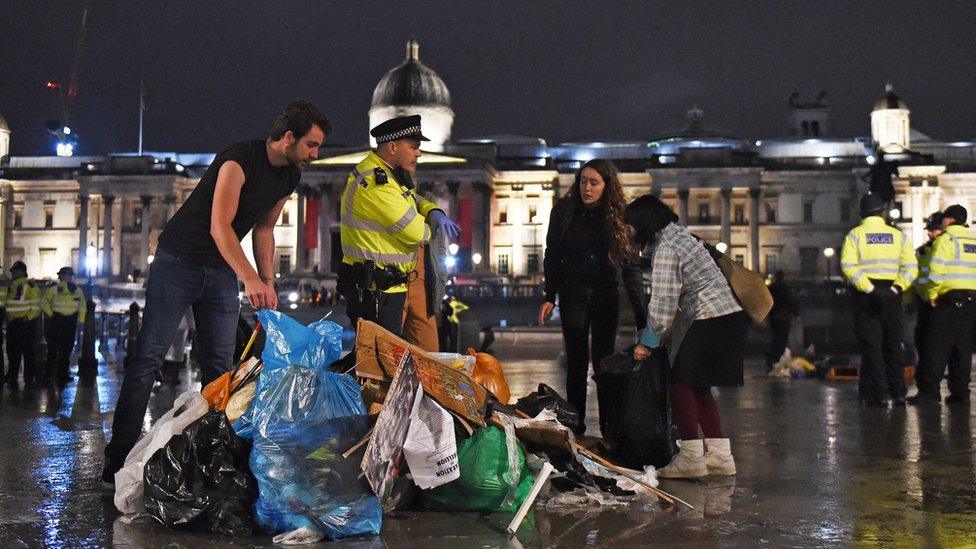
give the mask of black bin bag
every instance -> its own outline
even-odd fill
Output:
[[[646,465],[661,467],[670,462],[675,450],[668,392],[668,377],[669,363],[666,351],[662,348],[654,349],[649,357],[640,362],[633,360],[633,347],[606,357],[601,363],[600,372],[592,377],[597,384],[600,424],[603,437],[614,443],[613,457],[615,462],[629,468],[640,470]]]
[[[251,447],[249,442],[237,436],[222,411],[211,411],[187,427],[182,434],[175,436],[147,462],[144,474],[146,511],[163,525],[180,530],[203,533],[217,533],[234,537],[254,535],[256,531],[252,518],[252,508],[258,494],[256,480],[250,471],[248,463]]]
[[[544,409],[549,409],[555,412],[558,422],[577,433],[581,432],[583,428],[583,423],[577,410],[552,388],[544,383],[540,383],[537,391],[529,394],[517,400],[515,407],[531,417],[535,417]]]

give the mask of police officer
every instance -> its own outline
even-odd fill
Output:
[[[37,321],[41,311],[40,305],[41,299],[40,291],[36,285],[27,279],[27,266],[21,261],[17,261],[10,268],[12,280],[8,288],[6,307],[7,331],[6,335],[9,364],[9,370],[5,378],[8,384],[16,386],[22,358],[24,363],[24,379],[26,388],[31,389],[39,382],[47,383],[46,375],[35,367],[35,349]]]
[[[86,307],[86,298],[81,288],[73,283],[74,273],[72,267],[63,267],[58,272],[58,283],[46,291],[41,306],[45,317],[45,334],[48,348],[47,373],[60,387],[72,381],[69,370],[71,353],[74,346],[78,323],[85,321]]]
[[[859,380],[859,395],[862,403],[869,406],[886,406],[889,401],[898,404],[905,404],[906,388],[903,375],[903,355],[901,333],[902,319],[901,294],[909,289],[917,274],[917,264],[910,240],[898,229],[887,224],[882,216],[886,205],[877,194],[865,194],[860,201],[861,224],[849,231],[844,240],[840,260],[843,273],[853,288],[856,330],[862,356]]]
[[[3,349],[3,339],[2,328],[6,318],[6,307],[8,287],[10,280],[4,279],[0,281],[0,381],[1,383],[5,375],[5,369],[6,358]],[[2,267],[0,267],[0,272],[2,272]]]
[[[922,340],[916,378],[918,393],[909,400],[914,404],[939,403],[942,375],[948,362],[950,395],[946,399],[946,403],[968,404],[970,400],[969,386],[973,345],[973,331],[976,320],[976,236],[965,227],[968,213],[961,205],[951,205],[943,211],[943,233],[936,238],[932,246],[927,289],[927,297],[932,308]]]
[[[467,305],[453,296],[447,295],[442,302],[441,337],[440,347],[442,352],[458,352],[460,315],[469,309]]]
[[[343,257],[339,272],[339,289],[347,301],[347,313],[354,327],[359,318],[371,319],[393,333],[400,334],[408,281],[415,268],[418,247],[430,239],[431,229],[427,223],[439,228],[453,239],[461,230],[436,205],[415,193],[412,178],[419,158],[421,141],[428,141],[421,133],[421,116],[414,115],[390,119],[373,128],[370,133],[376,140],[377,146],[349,175],[340,203],[340,235]]]
[[[928,240],[916,249],[916,257],[918,265],[918,277],[912,284],[911,292],[906,295],[906,303],[911,302],[915,305],[917,312],[914,334],[914,343],[917,352],[921,353],[922,340],[932,309],[928,295],[928,290],[931,283],[929,277],[929,265],[933,249],[933,244],[938,235],[942,233],[942,212],[935,212],[926,219],[925,228]]]

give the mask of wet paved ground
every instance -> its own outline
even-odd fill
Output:
[[[342,546],[373,547],[618,546],[708,547],[713,546],[825,547],[854,545],[976,547],[976,450],[973,443],[975,424],[970,408],[886,409],[857,407],[855,384],[764,378],[758,360],[749,362],[745,387],[719,392],[719,401],[740,472],[736,478],[707,478],[700,482],[664,481],[662,487],[695,505],[695,511],[679,508],[586,508],[567,513],[553,513],[537,508],[512,542],[503,533],[510,516],[413,511],[385,518],[380,538],[345,540]],[[112,493],[98,481],[102,453],[119,385],[117,367],[102,365],[98,384],[89,388],[70,384],[62,394],[4,390],[0,394],[0,431],[5,435],[0,447],[0,547],[177,547],[270,546],[270,537],[234,540],[173,532],[147,519],[125,525],[112,504]],[[499,349],[514,396],[522,396],[543,381],[562,389],[557,346]],[[183,370],[177,384],[156,385],[149,422],[167,410],[177,394],[194,385],[191,373]],[[595,432],[595,398],[590,397],[590,432]]]

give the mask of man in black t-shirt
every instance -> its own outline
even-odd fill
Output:
[[[232,367],[239,312],[239,282],[243,282],[246,295],[254,309],[276,308],[278,299],[273,284],[274,228],[282,208],[299,183],[301,170],[317,157],[318,149],[332,129],[327,119],[309,102],[297,101],[288,104],[273,123],[270,139],[239,142],[218,154],[188,199],[163,228],[147,284],[143,322],[132,357],[128,362],[114,416],[112,440],[105,448],[105,463],[101,479],[110,483],[139,437],[154,380],[187,309],[193,310],[201,362],[201,382],[204,386]],[[239,241],[251,231],[256,269],[249,262]]]

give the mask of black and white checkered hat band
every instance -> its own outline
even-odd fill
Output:
[[[381,143],[390,141],[416,134],[421,134],[421,125],[416,125],[398,131],[393,133],[377,137],[377,143]]]

